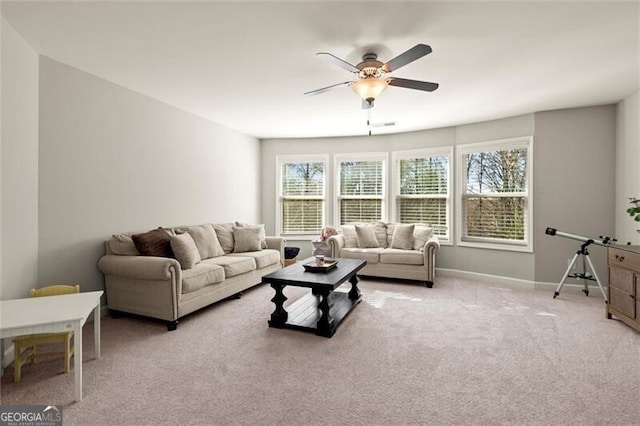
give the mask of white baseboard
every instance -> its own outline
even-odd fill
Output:
[[[532,281],[514,278],[474,272],[465,271],[450,269],[436,268],[436,276],[443,276],[457,278],[461,278],[473,280],[488,281],[497,285],[501,285],[526,289],[531,289],[535,288],[535,283]]]
[[[488,281],[497,285],[500,285],[524,289],[540,289],[553,291],[558,287],[559,283],[543,282],[538,282],[534,281],[502,276],[472,272],[452,269],[436,268],[436,276],[441,276],[474,280]],[[576,288],[583,288],[584,284],[576,283],[566,283],[563,287]]]

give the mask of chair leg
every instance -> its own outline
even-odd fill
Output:
[[[22,365],[21,350],[21,346],[16,343],[15,345],[14,343],[14,382],[18,383],[21,379],[21,369]]]
[[[26,360],[32,364],[35,364],[36,360],[36,354],[37,346],[35,345],[31,346],[33,347],[28,348],[28,355],[26,358]]]

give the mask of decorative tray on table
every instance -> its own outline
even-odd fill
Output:
[[[338,261],[334,259],[325,259],[325,261],[320,264],[316,261],[309,262],[303,265],[304,269],[309,272],[321,272],[325,273],[329,271],[337,266]]]

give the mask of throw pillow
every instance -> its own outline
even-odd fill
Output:
[[[387,237],[387,232],[386,223],[382,221],[378,221],[373,224],[374,230],[379,247],[387,248],[390,241]]]
[[[355,229],[359,248],[378,248],[379,246],[373,226],[369,225],[355,225]]]
[[[267,249],[265,224],[252,225],[247,223],[236,222],[236,226],[239,227],[257,227],[260,229],[261,247],[261,248],[266,249],[266,247]]]
[[[358,247],[357,234],[356,236],[355,225],[342,225],[340,230],[344,237],[345,243],[344,248],[354,248]]]
[[[234,246],[234,238],[233,233],[234,223],[222,223],[218,224],[213,224],[214,229],[220,244],[225,254],[232,253]]]
[[[415,250],[424,251],[424,247],[426,243],[431,237],[433,234],[433,229],[430,227],[424,225],[420,225],[416,224],[413,236],[413,249]]]
[[[391,245],[391,248],[393,248],[409,250],[413,249],[413,236],[415,225],[413,224],[395,224]]]
[[[184,233],[170,236],[170,242],[171,248],[182,269],[191,269],[202,260],[197,246],[194,240],[189,233]]]
[[[136,234],[132,235],[132,239],[137,249],[141,254],[146,256],[167,257],[174,257],[173,254],[170,243],[170,236],[168,232],[161,227],[145,233]]]
[[[123,234],[114,234],[109,241],[109,247],[112,253],[116,255],[125,255],[136,256],[141,254],[137,249],[134,243],[131,235]]]
[[[198,249],[201,259],[207,259],[224,255],[224,251],[221,246],[215,231],[211,224],[205,224],[201,225],[197,225],[179,229],[188,233],[193,239]]]
[[[257,251],[262,249],[261,245],[260,232],[259,227],[236,227],[233,229],[234,245],[233,253]]]

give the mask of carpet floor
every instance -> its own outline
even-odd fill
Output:
[[[619,321],[606,319],[603,297],[596,288],[586,298],[579,288],[565,286],[559,298],[553,299],[553,291],[509,288],[487,282],[441,277],[432,290],[417,284],[366,279],[359,281],[364,301],[347,317],[331,340],[299,331],[268,328],[267,321],[273,309],[273,289],[262,285],[247,291],[241,299],[223,301],[184,318],[175,332],[167,332],[164,323],[137,317],[102,318],[102,358],[94,359],[92,324],[84,326],[83,401],[73,402],[73,374],[64,375],[61,357],[23,367],[21,383],[13,383],[13,366],[6,368],[1,381],[1,404],[63,404],[64,425],[289,425],[538,424],[640,424],[640,334]],[[308,290],[286,287],[285,294],[293,301]]]

